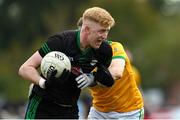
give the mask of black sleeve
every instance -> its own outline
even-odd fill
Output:
[[[110,87],[114,84],[114,80],[111,74],[108,69],[109,68],[107,68],[103,65],[102,64],[98,66],[97,71],[98,72],[94,72],[95,81],[99,82],[100,83],[105,86]]]
[[[64,42],[62,34],[57,34],[55,35],[54,35],[48,38],[48,40],[41,46],[39,50],[38,50],[41,56],[43,57],[48,53],[52,51],[62,51],[64,44],[63,46]]]
[[[101,64],[105,66],[107,69],[109,67],[112,59],[112,49],[108,42],[106,41],[105,41],[101,44],[100,48],[96,50],[96,53],[99,64]]]
[[[114,80],[108,69],[109,65],[110,66],[112,58],[112,49],[108,42],[103,42],[100,47],[100,48],[96,50],[97,59],[98,59],[97,71],[95,73],[94,71],[95,81],[96,81],[108,87],[110,87],[114,84]]]

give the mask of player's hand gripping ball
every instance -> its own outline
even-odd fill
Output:
[[[66,69],[70,71],[71,69],[71,63],[69,59],[64,53],[57,51],[54,51],[50,52],[44,56],[41,62],[40,68],[42,75],[46,78],[48,78],[48,76],[51,76],[52,71],[57,70],[57,72],[55,76],[56,78],[60,77],[64,69]]]

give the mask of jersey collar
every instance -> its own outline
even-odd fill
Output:
[[[87,50],[82,51],[80,48],[80,30],[77,30],[77,36],[76,41],[77,39],[77,45],[80,51],[81,51],[81,55],[82,53],[83,55],[87,53],[92,49],[90,48],[85,49]]]

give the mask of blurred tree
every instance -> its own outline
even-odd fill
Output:
[[[48,28],[47,24],[45,20],[45,16],[49,16],[50,18],[50,14],[56,11],[60,11],[53,17],[57,17],[60,18],[66,16],[67,18],[63,21],[60,19],[59,23],[63,22],[63,24],[66,20],[66,24],[71,25],[76,17],[76,12],[77,6],[85,2],[82,0],[75,0],[77,1],[69,0],[60,0],[62,1],[56,0],[33,0],[29,1],[19,0],[3,0],[0,4],[0,18],[1,16],[0,23],[0,40],[1,38],[0,45],[0,49],[2,49],[6,48],[9,43],[13,41],[19,41],[24,45],[30,44],[35,40],[33,39],[39,36],[47,36],[50,32]],[[52,22],[52,19],[51,21],[48,22]]]
[[[150,4],[151,7],[155,10],[159,11],[160,12],[162,8],[162,7],[165,3],[165,0],[147,0]]]

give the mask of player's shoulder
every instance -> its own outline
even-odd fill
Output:
[[[66,30],[68,31],[64,31],[56,33],[53,35],[51,35],[43,46],[48,47],[48,49],[52,50],[53,51],[63,51],[70,47],[70,46],[74,45],[74,44],[76,41],[76,39],[78,31],[74,30]]]
[[[118,45],[123,46],[122,43],[115,41],[108,40],[108,43],[111,45]]]
[[[119,48],[124,49],[123,44],[119,42],[108,40],[108,42],[111,46],[112,48],[116,47],[114,48]]]

